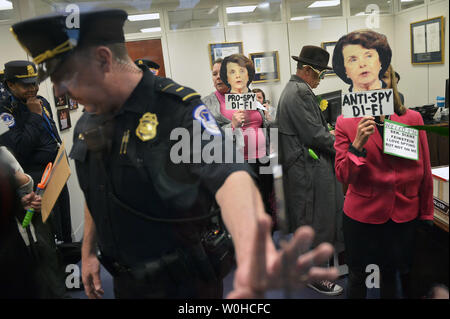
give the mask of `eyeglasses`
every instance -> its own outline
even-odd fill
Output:
[[[322,79],[324,78],[327,71],[326,69],[321,71],[320,71],[309,65],[305,65],[311,68],[314,72],[318,74],[319,79],[323,80]]]

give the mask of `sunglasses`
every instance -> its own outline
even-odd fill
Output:
[[[322,79],[324,78],[327,71],[326,69],[321,71],[320,71],[309,65],[306,66],[310,67],[316,74],[317,72],[319,79],[323,80]]]

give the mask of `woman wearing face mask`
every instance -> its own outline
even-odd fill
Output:
[[[250,164],[259,178],[259,188],[261,192],[267,213],[271,213],[270,205],[268,201],[272,188],[272,174],[261,174],[260,170],[261,166],[268,165],[269,161],[267,157],[269,150],[269,146],[268,133],[269,123],[265,116],[264,111],[260,109],[256,110],[227,110],[224,104],[221,104],[220,112],[231,124],[231,128],[236,139],[237,146],[243,152],[244,160]],[[251,93],[249,86],[253,79],[255,74],[254,66],[251,60],[241,54],[234,54],[223,59],[220,71],[220,78],[230,89],[230,94],[238,94]],[[264,132],[262,128],[268,129]]]
[[[394,98],[394,114],[380,117],[348,118],[339,117],[336,124],[335,144],[336,154],[335,166],[337,178],[343,183],[349,185],[344,204],[344,213],[343,226],[346,251],[346,259],[349,269],[347,293],[349,298],[366,298],[367,265],[378,265],[380,272],[380,292],[382,298],[396,298],[396,276],[399,272],[404,297],[410,297],[409,274],[411,268],[416,220],[432,223],[433,218],[432,177],[426,133],[420,130],[418,139],[419,157],[417,161],[387,154],[383,151],[384,120],[388,116],[392,121],[409,125],[424,125],[420,113],[405,108],[401,102],[395,81],[391,82]],[[380,80],[390,66],[391,51],[385,36],[373,31],[355,31],[341,38],[336,45],[333,58],[333,67],[337,75],[351,86],[350,91],[365,91],[385,88],[386,84]]]

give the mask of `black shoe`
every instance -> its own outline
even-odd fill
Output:
[[[330,281],[326,280],[321,281],[313,283],[306,285],[309,287],[320,293],[330,296],[335,296],[340,294],[343,292],[343,288],[339,285]]]

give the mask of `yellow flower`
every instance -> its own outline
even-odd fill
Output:
[[[324,99],[323,98],[320,102],[320,106],[319,104],[321,111],[325,111],[327,109],[328,105],[328,101]]]

